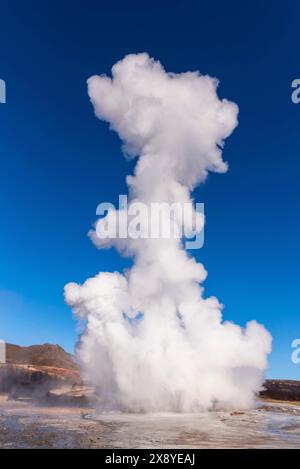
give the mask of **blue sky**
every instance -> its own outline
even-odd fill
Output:
[[[216,295],[225,306],[224,317],[240,324],[254,318],[265,325],[273,335],[273,349],[268,376],[300,379],[300,367],[291,363],[291,340],[300,337],[299,260],[299,237],[300,105],[291,103],[291,81],[300,77],[298,46],[298,23],[300,8],[296,1],[229,2],[146,2],[115,2],[62,0],[49,2],[27,1],[2,1],[1,9],[0,52],[0,78],[7,82],[7,103],[0,106],[0,206],[1,220],[0,243],[0,334],[4,340],[22,344],[55,342],[72,351],[76,338],[76,325],[63,299],[63,286],[70,281],[81,282],[100,271],[120,270],[129,263],[113,251],[97,251],[86,234],[95,220],[96,205],[103,200],[117,203],[118,195],[126,192],[125,176],[132,171],[134,163],[127,163],[121,152],[118,137],[94,116],[86,91],[86,79],[93,74],[109,73],[112,65],[126,54],[145,51],[162,63],[168,71],[178,72],[197,69],[220,79],[219,94],[236,102],[240,107],[239,126],[227,141],[224,154],[230,168],[226,175],[210,175],[206,184],[195,192],[196,199],[205,203],[206,217],[205,246],[195,254],[209,272],[205,293]]]

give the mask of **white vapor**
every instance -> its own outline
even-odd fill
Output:
[[[97,247],[105,247],[108,243],[133,256],[135,265],[123,274],[103,272],[88,280],[82,285],[71,283],[65,286],[65,298],[77,317],[86,320],[86,328],[80,339],[78,351],[85,378],[97,387],[103,401],[114,408],[135,411],[178,411],[189,412],[218,407],[229,408],[248,407],[253,404],[255,393],[259,391],[271,346],[271,335],[254,320],[242,328],[230,322],[222,322],[222,306],[215,297],[204,298],[201,284],[206,278],[205,268],[186,252],[180,239],[99,239],[94,231],[89,234]],[[218,84],[216,79],[193,72],[175,74],[166,72],[161,64],[144,53],[127,56],[112,67],[112,77],[94,76],[88,80],[88,92],[97,116],[109,123],[111,128],[118,133],[123,142],[123,150],[130,157],[139,156],[133,176],[127,176],[130,201],[139,201],[148,205],[152,202],[183,203],[191,201],[191,191],[206,178],[209,171],[226,172],[228,166],[222,159],[223,140],[229,136],[237,125],[238,108],[235,103],[219,99],[216,92]]]

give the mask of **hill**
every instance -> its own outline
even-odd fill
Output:
[[[44,366],[60,368],[71,370],[78,370],[78,366],[75,361],[73,355],[69,354],[61,346],[46,343],[42,345],[35,345],[24,347],[12,344],[6,344],[6,364]]]

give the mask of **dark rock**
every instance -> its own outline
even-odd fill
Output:
[[[267,379],[264,384],[264,390],[260,394],[261,397],[270,399],[286,401],[300,401],[300,381],[288,380],[281,380],[277,379],[275,380]]]

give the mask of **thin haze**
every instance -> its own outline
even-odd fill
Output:
[[[85,378],[97,387],[99,395],[106,406],[131,411],[195,411],[216,407],[250,407],[253,403],[255,393],[260,389],[272,338],[264,328],[253,320],[242,328],[230,322],[222,322],[222,306],[215,297],[204,298],[202,283],[206,276],[205,268],[186,252],[180,239],[122,239],[104,240],[97,237],[96,230],[88,233],[96,246],[102,248],[113,244],[119,251],[131,254],[135,262],[132,269],[123,273],[102,272],[82,285],[71,283],[65,286],[65,298],[77,317],[87,322],[77,350]],[[235,103],[217,97],[218,80],[195,72],[176,74],[166,72],[160,64],[145,53],[127,56],[112,67],[112,78],[105,76],[93,76],[88,81],[88,90],[97,118],[107,121],[123,142],[123,151],[130,158],[138,156],[134,175],[127,178],[130,201],[142,202],[148,206],[151,202],[184,203],[191,201],[191,191],[206,178],[209,171],[225,173],[228,165],[221,159],[224,142],[237,125],[238,108]],[[125,319],[139,317],[143,318],[132,322]],[[97,224],[106,222],[101,218]]]

